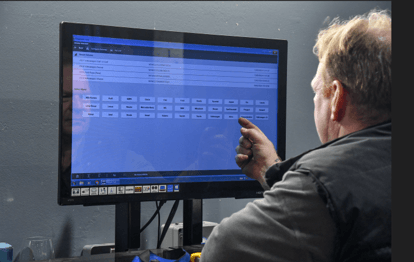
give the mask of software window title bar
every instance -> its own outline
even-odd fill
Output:
[[[128,39],[120,39],[104,37],[89,36],[73,35],[73,41],[81,42],[94,43],[107,44],[122,45],[137,46],[157,48],[163,48],[182,49],[189,50],[212,51],[219,52],[242,53],[254,54],[269,55],[276,55],[279,51],[272,49],[246,48],[240,47],[215,46],[211,45],[188,44],[186,43],[162,42],[158,41],[136,40]]]

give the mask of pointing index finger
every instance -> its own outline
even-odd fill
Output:
[[[255,125],[248,120],[244,118],[240,117],[238,121],[241,126],[242,126],[241,131],[242,135],[247,139],[248,139],[253,143],[261,141],[263,139],[260,137],[264,136],[263,132]]]
[[[246,119],[242,117],[241,116],[238,120],[239,124],[243,127],[250,129],[253,128],[258,129],[257,126],[256,126],[247,119]]]

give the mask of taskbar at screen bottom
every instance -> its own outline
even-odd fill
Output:
[[[71,187],[80,186],[120,185],[152,184],[169,183],[183,183],[206,182],[241,181],[250,179],[246,175],[241,174],[240,170],[233,169],[229,170],[214,170],[192,171],[144,172],[130,172],[122,173],[124,172],[112,173],[71,173]]]
[[[176,193],[181,192],[180,188],[186,184],[190,185],[194,183],[198,184],[202,183],[217,182],[251,181],[254,181],[254,179],[249,178],[244,175],[235,175],[231,176],[225,175],[218,175],[213,178],[210,176],[193,178],[195,177],[180,177],[180,179],[170,180],[172,181],[158,179],[153,181],[150,180],[146,181],[133,181],[130,179],[120,179],[120,182],[116,184],[101,184],[100,180],[88,181],[82,181],[72,182],[71,195],[72,197],[83,196],[113,195],[135,194],[148,193]],[[129,182],[122,181],[123,180],[127,180]]]
[[[112,186],[125,185],[150,184],[173,183],[182,183],[205,182],[214,182],[237,181],[241,181],[254,180],[240,173],[239,175],[226,175],[204,176],[190,176],[168,177],[150,177],[128,178],[106,178],[100,179],[96,178],[90,179],[72,179],[71,184],[72,187],[77,187],[100,186]]]

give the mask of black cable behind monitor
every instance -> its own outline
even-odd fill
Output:
[[[160,238],[158,239],[157,248],[161,248],[160,247],[165,236],[174,217],[179,204],[179,200],[176,200],[171,210],[166,222],[162,233]]]
[[[156,210],[152,216],[146,224],[140,229],[140,233],[142,233],[149,224],[151,224],[151,223],[157,215],[158,215],[161,208],[166,202],[165,200],[161,201],[160,200],[160,205],[158,206],[157,204],[157,208]]]

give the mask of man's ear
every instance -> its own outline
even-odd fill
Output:
[[[332,96],[331,105],[331,120],[336,122],[340,122],[343,118],[345,114],[347,105],[347,92],[344,88],[341,82],[335,79],[332,83],[331,87],[333,92]]]

